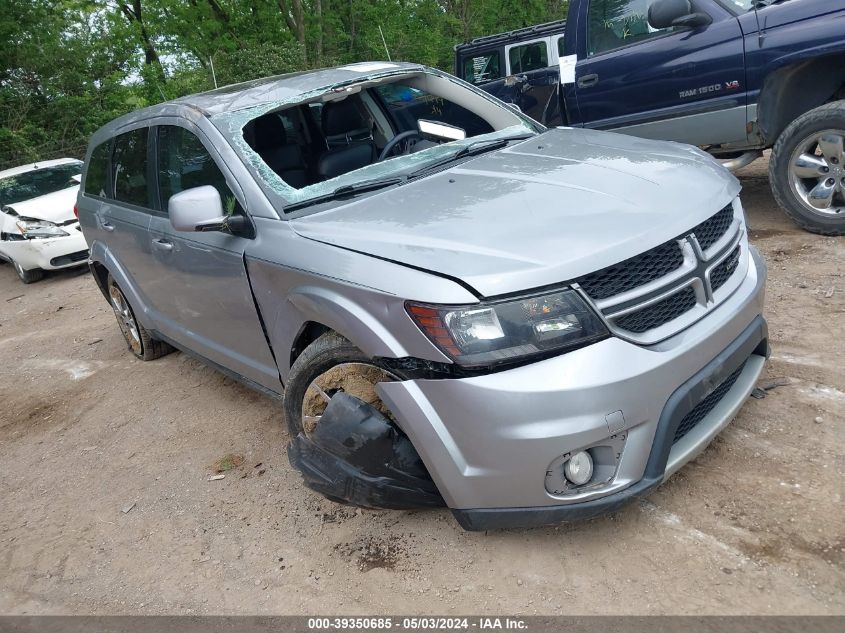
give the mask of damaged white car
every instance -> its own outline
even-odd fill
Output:
[[[75,205],[81,177],[82,162],[71,157],[26,165],[0,172],[0,259],[10,262],[23,283],[32,283],[43,278],[45,270],[54,270],[87,264],[88,249],[75,213]]]

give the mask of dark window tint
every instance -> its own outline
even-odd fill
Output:
[[[509,57],[511,69],[511,73],[522,73],[545,68],[549,66],[548,57],[548,50],[546,42],[536,42],[528,44],[514,47],[509,50]]]
[[[458,104],[416,88],[400,83],[391,83],[375,88],[400,126],[400,131],[417,130],[417,120],[422,119],[442,122],[463,128],[469,136],[493,132],[492,127],[482,118]]]
[[[38,197],[79,185],[78,177],[81,172],[81,163],[74,162],[50,167],[43,167],[30,171],[0,179],[0,205],[9,205]]]
[[[201,142],[193,133],[184,128],[173,126],[160,126],[158,130],[158,155],[159,185],[162,208],[166,210],[171,196],[184,190],[206,185],[214,186],[220,194],[225,214],[231,214],[237,209],[237,202],[227,184],[223,174]]]
[[[112,170],[115,196],[117,200],[145,207],[150,207],[149,194],[147,184],[147,128],[142,128],[116,136],[112,164]]]
[[[89,195],[96,196],[107,197],[108,185],[108,175],[110,146],[110,142],[106,142],[99,145],[93,150],[87,169],[85,177],[85,193]]]
[[[463,64],[463,79],[474,84],[483,84],[501,78],[500,65],[500,56],[498,51],[493,51],[488,53],[482,54],[464,59]]]
[[[671,32],[674,28],[654,29],[648,24],[647,13],[652,0],[590,0],[588,14],[588,51],[591,55],[633,44]]]
[[[563,37],[561,37],[557,40],[557,44],[558,52],[559,57],[563,57],[566,55],[565,48],[565,41]]]

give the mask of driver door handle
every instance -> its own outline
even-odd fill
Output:
[[[598,74],[590,74],[584,75],[577,80],[577,86],[581,88],[586,88],[591,87],[597,84],[599,80]]]
[[[156,238],[152,242],[153,247],[159,250],[164,251],[172,251],[173,247],[173,243],[168,240],[160,238]]]
[[[107,221],[102,221],[101,224],[102,228],[106,231],[111,232],[115,230],[115,226]]]

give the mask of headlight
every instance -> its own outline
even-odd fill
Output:
[[[54,223],[46,221],[28,218],[21,218],[16,222],[19,232],[27,239],[58,237],[70,235]]]
[[[532,297],[483,303],[466,306],[440,306],[406,302],[406,308],[412,319],[437,347],[458,364],[466,366],[481,366],[519,360],[534,356],[549,355],[591,343],[608,336],[608,331],[595,313],[588,307],[577,293],[571,290],[562,290]]]

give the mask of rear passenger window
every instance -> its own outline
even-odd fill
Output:
[[[141,128],[116,136],[112,164],[112,169],[114,188],[114,195],[117,200],[145,207],[150,207],[150,198],[147,184],[147,128]]]
[[[500,63],[500,56],[498,51],[491,52],[463,59],[463,79],[476,85],[486,83],[501,78]]]
[[[88,195],[102,197],[109,197],[107,193],[109,189],[108,184],[108,174],[110,151],[111,143],[107,141],[97,146],[92,152],[85,177],[85,187],[84,192]]]
[[[522,73],[545,68],[549,66],[547,44],[543,41],[513,47],[509,51],[509,57],[511,73]]]
[[[228,215],[240,210],[235,197],[227,185],[225,177],[198,137],[188,130],[177,126],[159,126],[158,131],[158,175],[162,209],[167,210],[170,197],[184,190],[206,185],[210,185],[216,188],[220,194],[223,204],[224,212]]]

